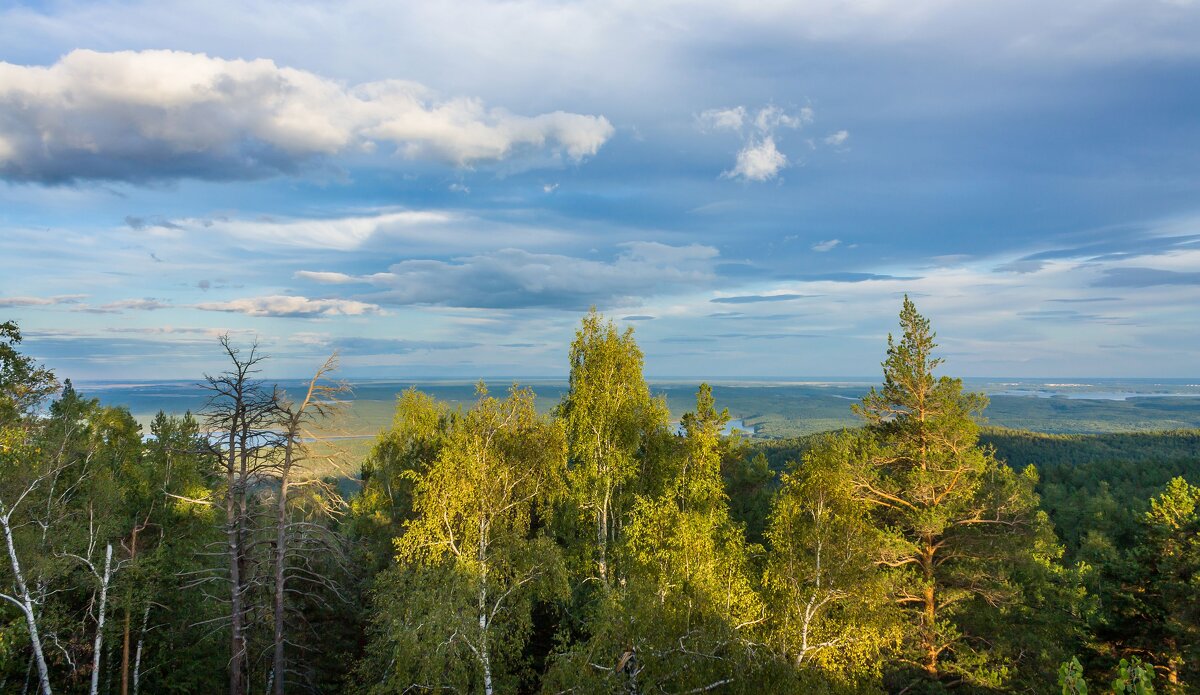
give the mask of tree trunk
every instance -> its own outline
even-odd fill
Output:
[[[289,438],[284,466],[281,476],[277,513],[277,532],[276,536],[274,616],[274,647],[273,670],[274,676],[273,691],[274,695],[283,695],[285,677],[284,631],[286,542],[287,544],[287,497],[288,493],[292,442]]]
[[[923,592],[922,634],[922,648],[924,652],[924,670],[929,678],[935,680],[939,678],[936,618],[936,601],[933,556],[936,550],[927,539],[922,558],[922,566],[924,571],[925,585]]]
[[[22,611],[26,620],[33,652],[38,670],[39,686],[42,695],[48,695],[52,694],[45,657],[43,652],[36,620],[33,603],[26,584],[14,543],[9,515],[0,516],[0,524],[3,528],[9,557],[19,595],[19,601],[14,601]]]
[[[127,603],[132,599],[132,595],[126,595],[125,604],[125,621],[121,628],[121,695],[130,695],[130,605]]]
[[[607,562],[607,548],[609,532],[609,509],[611,502],[611,489],[606,488],[603,502],[598,511],[598,528],[597,532],[598,548],[598,572],[603,583],[608,586],[609,576]]]
[[[133,686],[132,691],[133,695],[138,695],[140,680],[140,667],[143,650],[143,646],[148,625],[148,621],[151,605],[149,601],[147,601],[143,616],[142,626],[137,643],[133,668]]]
[[[229,489],[226,499],[227,530],[229,553],[231,600],[231,628],[229,688],[230,695],[244,695],[242,676],[245,653],[242,631],[242,593],[241,560],[242,550],[240,542],[241,532],[237,499],[239,483],[237,475],[235,447],[235,430],[231,428],[230,437],[229,464],[227,478]]]
[[[93,665],[91,679],[90,695],[98,695],[99,689],[99,679],[101,663],[103,636],[106,614],[107,593],[111,577],[111,562],[113,549],[111,542],[106,544],[106,550],[104,570],[101,580],[101,586],[98,610],[97,625],[93,648]]]
[[[487,609],[488,587],[487,543],[484,529],[485,525],[481,518],[480,523],[480,537],[478,549],[478,560],[480,564],[480,580],[478,600],[478,619],[480,631],[480,642],[479,657],[483,671],[485,695],[494,695],[488,638],[489,628],[489,614]]]
[[[129,689],[129,680],[131,628],[131,615],[130,604],[132,600],[132,587],[127,593],[124,610],[123,625],[121,668],[121,695],[128,695]],[[130,561],[135,563],[138,549],[138,535],[144,526],[136,525],[131,531],[130,556]]]

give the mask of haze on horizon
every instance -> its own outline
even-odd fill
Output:
[[[223,366],[216,335],[262,341],[276,375],[302,375],[333,348],[342,354],[345,374],[358,377],[565,375],[567,346],[582,314],[592,305],[636,331],[651,376],[773,377],[875,374],[905,292],[932,321],[954,376],[1193,377],[1200,368],[1200,3],[1189,0],[1036,3],[1028,0],[773,3],[746,9],[724,3],[506,2],[379,4],[185,2],[6,2],[0,8],[0,319],[20,322],[27,352],[76,379],[187,379]]]

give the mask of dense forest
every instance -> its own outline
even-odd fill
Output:
[[[99,405],[22,352],[19,327],[0,323],[0,526],[6,543],[0,581],[0,692],[7,693],[604,693],[1184,693],[1200,688],[1200,432],[1083,437],[980,428],[987,399],[941,373],[932,326],[906,297],[897,338],[887,340],[881,384],[852,407],[861,426],[797,439],[754,441],[722,434],[729,417],[703,384],[677,427],[643,378],[643,358],[633,336],[592,310],[569,347],[570,386],[548,416],[538,413],[532,391],[518,387],[497,395],[480,386],[472,407],[452,407],[414,389],[399,396],[393,421],[347,481],[318,475],[314,430],[347,402],[334,357],[319,367],[304,392],[288,393],[261,377],[266,358],[257,348],[220,341],[229,368],[204,380],[209,398],[201,413],[158,416],[144,433],[127,410]]]

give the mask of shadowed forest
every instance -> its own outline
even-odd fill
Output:
[[[557,403],[539,405],[528,387],[495,394],[481,384],[472,405],[452,405],[412,388],[397,399],[393,418],[360,460],[338,462],[352,480],[338,479],[320,435],[349,398],[332,355],[302,389],[285,390],[261,377],[267,359],[253,346],[221,341],[229,368],[204,380],[208,400],[197,413],[156,416],[145,432],[126,408],[103,406],[23,353],[17,324],[0,324],[0,525],[6,545],[0,572],[0,687],[2,693],[644,693],[1185,693],[1200,690],[1200,430],[1094,435],[1057,435],[981,426],[989,401],[944,373],[931,325],[906,297],[895,336],[882,345],[882,385],[851,405],[854,426],[795,437],[751,440],[725,432],[730,415],[704,384],[677,425],[646,383],[635,337],[594,311],[585,316],[568,351],[570,381]]]

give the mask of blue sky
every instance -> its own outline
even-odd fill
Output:
[[[156,2],[0,3],[0,317],[19,320],[29,352],[76,379],[189,378],[221,367],[215,335],[262,341],[279,376],[303,375],[336,348],[349,377],[461,377],[563,374],[570,335],[589,304],[636,330],[651,375],[721,377],[875,374],[904,292],[934,321],[951,373],[966,376],[1197,376],[1200,365],[1200,5],[1192,0],[764,2],[746,10],[727,2],[338,2]]]

